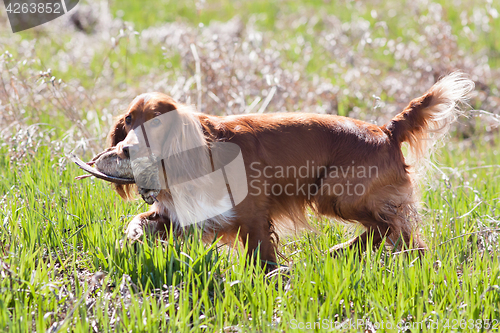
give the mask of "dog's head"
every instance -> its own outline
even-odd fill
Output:
[[[152,128],[156,125],[160,125],[158,117],[169,112],[182,108],[182,105],[169,96],[161,93],[154,92],[139,95],[131,102],[126,112],[118,117],[112,127],[108,137],[108,143],[109,147],[115,147],[112,154],[116,156],[115,160],[116,164],[107,169],[120,168],[124,170],[115,170],[122,177],[133,178],[133,172],[130,162],[130,150],[135,148],[140,149],[141,144],[138,140],[137,135],[137,131],[143,129],[145,124],[149,124],[148,129]],[[115,184],[115,188],[121,197],[127,199],[131,198],[132,194],[133,185],[125,185]],[[165,126],[156,126],[164,129]]]
[[[147,197],[150,189],[157,191],[168,188],[165,172],[160,172],[161,167],[160,160],[167,158],[175,159],[186,153],[197,156],[200,147],[205,147],[205,139],[198,119],[192,108],[183,105],[175,101],[169,96],[159,93],[147,93],[139,96],[134,99],[125,113],[117,119],[109,135],[110,146],[113,147],[113,166],[106,168],[110,171],[115,165],[128,170],[117,170],[121,177],[134,178],[140,194]],[[183,178],[187,175],[200,174],[200,170],[188,170],[192,164],[168,163],[173,169],[169,169],[170,182]],[[131,185],[116,185],[116,189],[122,197],[127,198],[131,197]],[[194,163],[195,168],[200,169],[199,163]]]
[[[124,114],[118,117],[109,134],[109,143],[110,147],[115,146],[118,154],[122,159],[130,158],[129,149],[137,144],[136,135],[131,134],[134,130],[138,130],[141,126],[159,116],[178,109],[182,108],[182,105],[174,100],[170,96],[160,93],[155,92],[142,94],[138,96],[133,100]],[[156,121],[150,125],[160,125]]]

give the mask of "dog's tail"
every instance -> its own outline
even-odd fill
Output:
[[[430,154],[435,143],[448,132],[449,127],[455,120],[460,111],[459,106],[466,103],[467,96],[474,88],[474,82],[466,77],[462,72],[455,72],[444,77],[431,87],[426,94],[411,101],[409,105],[399,114],[392,119],[385,127],[394,141],[400,145],[404,142],[409,143],[409,148],[413,162],[419,160],[426,155]]]

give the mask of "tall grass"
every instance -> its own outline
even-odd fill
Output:
[[[319,232],[292,236],[284,239],[283,250],[289,261],[280,264],[288,264],[266,278],[261,270],[245,262],[241,250],[227,251],[216,243],[204,245],[196,233],[185,239],[174,239],[164,242],[150,240],[140,245],[123,244],[123,229],[131,216],[145,209],[142,203],[127,204],[118,199],[110,187],[97,180],[73,181],[79,171],[71,165],[60,165],[56,154],[44,147],[39,148],[31,162],[23,166],[10,162],[3,147],[1,163],[2,188],[0,248],[2,253],[1,269],[0,320],[2,327],[13,331],[58,329],[78,331],[146,330],[198,331],[204,327],[209,331],[223,329],[231,331],[284,330],[320,321],[322,325],[347,325],[362,319],[363,329],[386,322],[392,325],[427,325],[431,331],[443,331],[448,319],[451,326],[455,320],[493,320],[499,318],[498,301],[499,265],[498,261],[499,199],[499,168],[494,165],[498,151],[495,146],[462,149],[455,143],[439,157],[441,174],[431,179],[432,188],[424,192],[423,211],[426,223],[424,232],[431,249],[422,259],[413,253],[393,253],[383,248],[357,258],[354,251],[336,259],[325,254],[331,245],[345,240],[348,235],[343,228],[324,220],[312,220]],[[481,161],[470,161],[470,154],[481,156]],[[342,330],[358,332],[361,326]]]

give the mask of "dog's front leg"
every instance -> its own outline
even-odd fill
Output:
[[[146,234],[154,235],[156,236],[163,237],[166,235],[170,228],[171,221],[168,217],[161,215],[154,211],[142,213],[134,217],[134,218],[129,224],[125,232],[128,239],[135,241],[141,238]]]

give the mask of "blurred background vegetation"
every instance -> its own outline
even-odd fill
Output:
[[[476,83],[477,89],[471,104],[476,110],[486,110],[498,115],[498,104],[500,32],[499,5],[490,0],[414,1],[163,1],[148,2],[91,0],[82,2],[70,14],[45,25],[17,34],[10,33],[6,15],[0,16],[0,51],[2,123],[11,126],[4,135],[16,133],[19,126],[46,123],[59,135],[68,135],[95,148],[102,142],[113,117],[123,111],[134,96],[145,91],[162,91],[183,102],[195,104],[200,111],[218,115],[249,112],[302,111],[347,115],[379,123],[385,122],[405,106],[411,98],[419,96],[441,76],[455,70],[465,71]],[[485,113],[480,132],[487,132],[499,122],[497,117]],[[477,127],[461,128],[464,137],[469,137]]]

